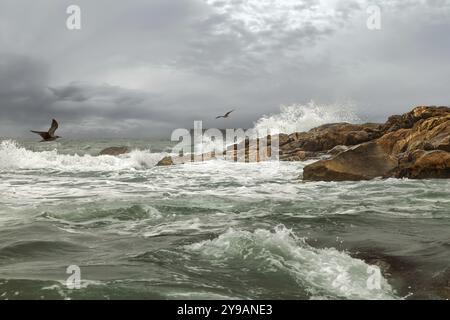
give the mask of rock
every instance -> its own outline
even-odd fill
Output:
[[[416,179],[433,178],[450,178],[450,108],[444,107],[418,107],[405,115],[390,117],[382,129],[386,133],[377,139],[342,152],[330,159],[317,162],[305,167],[303,179],[311,181],[322,180],[326,181],[365,180],[377,177],[391,177]]]
[[[290,142],[290,136],[286,134],[281,134],[270,137],[272,136],[268,136],[268,138],[278,139],[278,142],[280,147]]]
[[[295,133],[290,135],[289,142],[281,146],[280,150],[285,153],[290,150],[299,149],[311,152],[325,152],[330,150],[339,145],[348,146],[352,146],[373,140],[381,136],[381,125],[372,123],[362,124],[337,123],[333,124],[327,124],[313,129],[308,132],[302,133]]]
[[[408,129],[413,127],[415,123],[421,120],[425,120],[429,118],[436,117],[440,117],[445,115],[449,113],[449,108],[444,106],[440,107],[432,106],[417,106],[410,112],[403,115],[396,115],[389,117],[388,121],[382,126],[383,133],[387,133],[395,131],[402,129]]]
[[[410,178],[441,177],[448,177],[448,154],[450,150],[450,107],[430,107],[420,106],[405,114],[390,117],[385,124],[370,123],[362,124],[336,123],[323,125],[306,132],[268,136],[264,139],[246,140],[228,147],[226,151],[220,154],[208,153],[201,155],[188,155],[177,157],[167,157],[161,160],[158,165],[168,165],[207,161],[218,157],[236,161],[255,162],[271,160],[274,150],[270,143],[278,139],[279,149],[279,160],[284,161],[302,161],[321,158],[331,157],[331,159],[321,160],[305,167],[303,178],[311,181],[323,180],[327,181],[362,180],[372,179],[376,177],[406,177]]]
[[[357,146],[339,154],[332,159],[319,161],[305,167],[303,174],[303,180],[308,181],[350,181],[369,180],[378,177],[382,177],[397,167],[398,162],[396,158],[389,155],[384,149],[374,142],[369,142],[364,144]]]
[[[450,152],[438,150],[432,151],[416,150],[414,152],[404,155],[400,162],[399,166],[392,171],[389,175],[398,178],[421,179],[432,179],[441,178],[450,179]]]
[[[284,151],[280,156],[280,160],[283,161],[305,161],[305,160],[317,157],[317,153],[309,152],[304,151],[300,149],[296,149],[298,150],[288,151]]]
[[[165,157],[157,163],[157,166],[170,166],[174,165],[174,164],[173,160],[171,156],[167,156]]]
[[[167,156],[165,157],[157,163],[157,166],[167,166],[178,165],[195,162],[202,162],[211,160],[217,158],[215,154],[212,152],[208,153],[207,153],[200,155],[196,155],[190,154],[182,156]]]
[[[450,108],[447,108],[448,112],[446,115],[441,115],[416,122],[412,128],[408,129],[401,129],[394,132],[389,132],[378,139],[378,143],[386,149],[388,149],[391,154],[397,154],[405,152],[410,152],[416,150],[439,150],[450,151]]]
[[[350,149],[348,146],[339,145],[335,147],[327,152],[328,155],[333,155],[331,156],[337,155]]]
[[[124,146],[120,146],[122,147],[113,147],[107,148],[103,150],[98,154],[100,155],[107,155],[116,156],[128,153],[130,152],[129,148]]]
[[[369,123],[360,125],[356,124],[342,123],[322,125],[307,132],[295,133],[289,135],[282,134],[266,137],[268,144],[277,140],[279,145],[279,159],[282,161],[301,161],[318,158],[324,155],[331,149],[339,145],[346,146],[352,146],[375,139],[381,135],[380,129],[382,125]],[[270,147],[265,147],[263,142],[264,152],[260,152],[256,147],[259,143],[259,139],[253,140],[246,139],[246,140],[234,145],[228,147],[227,150],[233,152],[235,160],[237,157],[237,150],[243,150],[247,161],[253,162],[256,161],[265,161],[270,159],[271,153]],[[255,156],[259,154],[263,156]]]

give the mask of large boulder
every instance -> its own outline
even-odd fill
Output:
[[[378,177],[384,176],[396,168],[398,163],[397,159],[389,154],[380,146],[374,142],[368,142],[352,148],[344,152],[340,153],[332,159],[319,161],[305,167],[303,174],[303,179],[307,181],[348,181],[369,180]]]
[[[119,146],[121,147],[110,147],[103,150],[98,154],[101,155],[105,155],[116,156],[128,153],[130,152],[129,148],[124,146]]]

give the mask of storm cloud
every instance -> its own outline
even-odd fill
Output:
[[[450,96],[448,76],[450,72],[450,0],[385,1],[345,0],[322,1],[318,0],[163,0],[98,1],[2,0],[0,4],[0,136],[27,136],[29,129],[45,129],[53,117],[62,122],[61,133],[64,137],[99,136],[124,137],[168,136],[174,128],[191,128],[194,120],[204,120],[204,127],[222,126],[213,119],[233,106],[237,111],[228,126],[248,128],[264,114],[277,113],[280,106],[314,100],[324,104],[352,100],[358,113],[367,120],[380,121],[390,114],[403,112],[415,105],[431,104],[449,105]],[[81,7],[82,30],[69,31],[66,27],[66,8],[73,3]],[[381,30],[369,30],[366,25],[368,6],[374,4],[381,8]]]

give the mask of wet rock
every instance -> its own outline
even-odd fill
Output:
[[[337,155],[350,149],[348,146],[339,145],[335,147],[327,152],[328,155],[333,155],[331,156]]]
[[[124,146],[120,146],[122,147],[113,147],[107,148],[103,150],[98,154],[100,155],[107,155],[116,156],[128,153],[130,152],[129,148]]]
[[[398,163],[397,159],[391,156],[382,148],[377,144],[373,142],[369,142],[352,148],[344,152],[339,154],[332,159],[319,161],[305,167],[303,174],[303,180],[308,181],[350,181],[369,180],[378,177],[384,176],[396,168]]]
[[[392,171],[389,175],[398,178],[421,179],[450,179],[450,153],[445,151],[438,150],[432,151],[417,150],[402,157],[399,166]]]
[[[157,163],[157,166],[170,166],[174,165],[174,164],[173,160],[171,156],[167,156],[165,157]]]
[[[347,146],[351,146],[367,142],[380,137],[382,133],[380,129],[382,125],[373,123],[363,124],[336,123],[334,124],[327,124],[313,129],[308,132],[302,133],[296,133],[289,136],[290,137],[289,142],[281,146],[280,148],[282,152],[287,152],[290,150],[296,150],[300,149],[304,151],[313,152],[325,152],[330,150],[339,145]]]

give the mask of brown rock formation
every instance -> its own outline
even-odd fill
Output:
[[[389,174],[392,176],[398,178],[422,179],[439,178],[443,178],[450,179],[450,152],[439,150],[431,151],[417,150],[403,156],[400,160],[398,166]]]
[[[303,179],[313,181],[321,180],[326,181],[359,180],[370,179],[376,177],[391,177],[419,179],[430,178],[449,178],[450,162],[450,108],[442,107],[418,107],[405,115],[390,117],[381,130],[387,133],[370,143],[362,144],[341,153],[328,160],[323,160],[305,167]]]
[[[282,150],[297,150],[299,149],[308,152],[325,152],[332,149],[337,146],[341,145],[346,146],[352,146],[373,140],[381,136],[381,125],[372,123],[357,125],[358,124],[339,123],[334,124],[327,124],[313,129],[305,133],[296,133],[289,135],[288,143],[280,146]]]
[[[325,155],[333,157],[327,160],[322,160],[305,167],[303,179],[308,180],[340,181],[347,180],[365,180],[377,177],[420,178],[449,178],[450,126],[450,107],[428,107],[420,106],[405,114],[390,117],[385,124],[359,124],[338,123],[322,125],[307,132],[269,136],[262,140],[247,140],[229,147],[225,152],[219,154],[209,153],[201,155],[188,155],[172,158],[166,157],[157,165],[169,165],[205,161],[219,157],[237,161],[256,162],[269,160],[273,151],[270,146],[270,142],[279,143],[279,155],[281,161],[301,161],[320,157]]]

